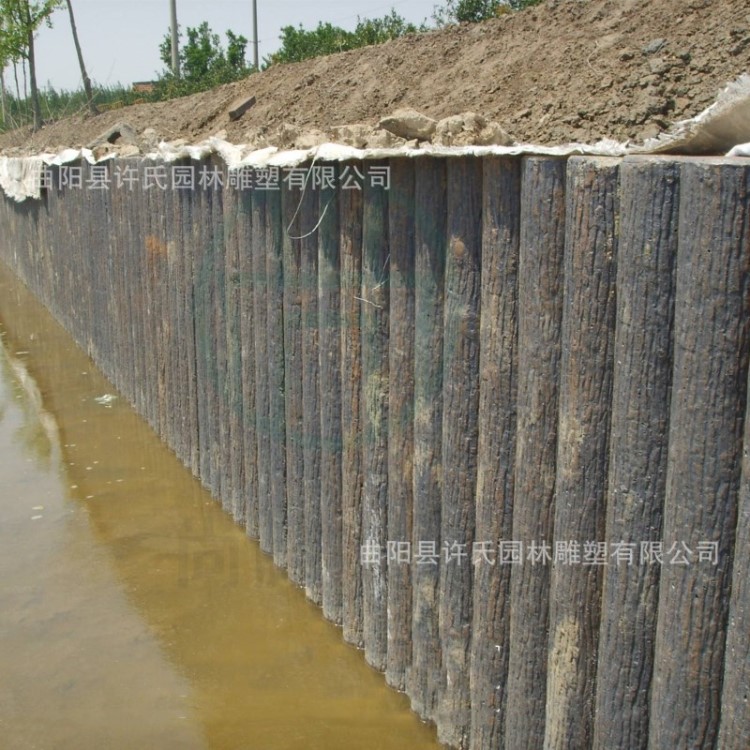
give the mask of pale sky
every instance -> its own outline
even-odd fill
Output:
[[[158,52],[159,43],[169,28],[169,0],[72,0],[86,67],[92,80],[101,85],[127,84],[140,80],[153,80],[163,68]],[[278,48],[280,28],[301,23],[306,28],[314,28],[320,20],[350,29],[356,25],[358,15],[364,18],[382,17],[393,8],[407,20],[418,24],[427,18],[430,22],[435,5],[441,4],[440,0],[323,0],[316,2],[293,0],[257,0],[258,13],[260,60]],[[37,73],[40,87],[50,83],[58,90],[80,88],[80,75],[68,19],[67,11],[64,7],[52,16],[53,29],[42,27],[37,36]],[[177,0],[178,23],[182,27],[197,26],[204,20],[225,40],[224,32],[229,29],[248,38],[247,58],[252,62],[252,0]]]

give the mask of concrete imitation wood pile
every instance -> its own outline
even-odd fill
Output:
[[[216,176],[211,184],[145,189],[154,163],[135,159],[106,164],[107,189],[89,189],[96,167],[81,164],[81,188],[61,187],[64,167],[53,167],[41,202],[0,201],[0,258],[24,280],[189,468],[305,592],[426,719],[435,720],[441,740],[460,749],[713,748],[744,750],[750,745],[750,584],[750,421],[747,416],[750,309],[750,165],[739,159],[652,157],[534,157],[409,158],[318,165],[280,172],[269,190],[267,170],[229,179],[217,158],[164,165]],[[135,180],[118,185],[113,171],[128,168]]]

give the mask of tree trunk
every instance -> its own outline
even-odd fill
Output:
[[[7,119],[6,104],[6,94],[4,76],[4,70],[0,70],[0,105],[2,117],[2,122],[5,127]]]
[[[35,62],[34,33],[29,3],[27,2],[25,6],[25,10],[27,26],[27,43],[28,47],[27,54],[33,113],[33,131],[35,132],[42,128],[42,117],[40,101],[36,78]]]
[[[97,115],[99,112],[94,102],[91,82],[85,66],[76,26],[71,0],[66,0],[67,7],[69,13],[71,29],[81,72],[83,84],[87,100],[89,110],[92,115]]]
[[[16,95],[16,102],[17,114],[20,122],[22,118],[22,101],[18,75],[17,65],[17,61],[13,60],[13,69],[15,85]]]

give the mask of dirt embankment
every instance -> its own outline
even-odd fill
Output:
[[[381,117],[406,106],[438,119],[471,110],[500,125],[515,141],[554,144],[573,141],[592,142],[602,138],[640,141],[668,128],[671,122],[694,116],[711,103],[722,86],[750,68],[750,8],[745,0],[548,0],[543,5],[480,24],[459,26],[401,39],[385,44],[292,65],[277,66],[231,85],[170,102],[137,105],[91,117],[80,115],[44,127],[40,132],[18,131],[0,136],[0,147],[10,154],[19,149],[35,151],[87,145],[119,120],[129,123],[138,134],[151,127],[153,138],[199,140],[222,131],[231,142],[281,146],[309,145],[310,138],[348,140],[335,126],[361,124],[373,128]],[[239,121],[230,122],[226,109],[238,96],[254,94],[257,102]]]

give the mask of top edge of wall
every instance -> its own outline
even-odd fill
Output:
[[[744,73],[723,90],[712,105],[692,119],[675,123],[670,132],[637,146],[605,138],[593,144],[571,143],[555,146],[528,144],[446,147],[425,143],[416,148],[409,147],[360,149],[335,143],[327,143],[308,149],[281,150],[275,147],[259,149],[213,137],[194,145],[187,144],[182,141],[160,143],[156,150],[148,154],[127,156],[110,153],[98,161],[91,149],[64,149],[56,153],[42,153],[25,156],[0,156],[0,187],[7,196],[19,202],[41,197],[41,170],[43,165],[58,166],[81,160],[94,164],[119,158],[156,161],[168,163],[180,160],[203,160],[215,154],[222,158],[229,169],[278,167],[291,168],[307,163],[378,160],[395,158],[516,156],[533,155],[565,158],[577,156],[592,157],[653,157],[659,155],[671,158],[690,157],[722,158],[718,154],[731,158],[750,156],[750,74]]]

